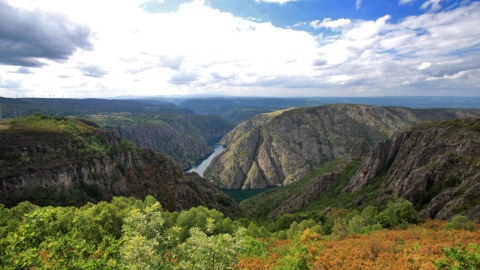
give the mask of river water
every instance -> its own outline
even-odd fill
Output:
[[[254,189],[247,190],[237,189],[219,189],[231,197],[238,203],[253,196],[264,192],[271,189],[276,187],[266,187],[268,188]],[[214,158],[214,157],[218,155],[224,151],[224,147],[220,144],[216,144],[211,147],[214,149],[214,152],[207,158],[203,160],[199,161],[200,163],[195,165],[185,172],[197,172],[200,176],[204,176],[203,174]]]
[[[223,152],[224,148],[223,146],[219,144],[216,144],[211,147],[214,149],[214,152],[206,159],[200,162],[202,163],[199,164],[194,166],[187,170],[187,172],[195,172],[199,174],[199,175],[203,177],[203,174],[214,158],[216,156]]]

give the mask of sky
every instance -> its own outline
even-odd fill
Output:
[[[0,0],[0,97],[70,98],[139,96],[204,95],[258,96],[277,97],[306,96],[480,96],[480,1],[464,0],[201,0]]]

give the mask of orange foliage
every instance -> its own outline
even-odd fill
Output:
[[[472,232],[463,230],[446,231],[443,228],[446,223],[441,221],[430,221],[419,226],[413,226],[403,230],[383,230],[372,232],[368,234],[350,236],[342,240],[319,240],[305,241],[292,240],[274,241],[273,245],[269,246],[270,255],[266,258],[242,258],[236,268],[241,269],[268,269],[275,264],[283,256],[293,249],[304,247],[305,251],[303,257],[307,259],[308,266],[312,269],[436,269],[433,262],[440,259],[443,255],[440,248],[443,247],[454,246],[456,242],[465,245],[472,243],[480,244],[480,232],[476,231]]]

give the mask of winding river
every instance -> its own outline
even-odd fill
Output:
[[[194,165],[186,171],[189,172],[195,172],[199,174],[199,175],[203,177],[203,174],[211,162],[214,158],[216,156],[223,152],[224,148],[223,146],[219,144],[216,144],[211,147],[214,149],[214,152],[207,158],[201,161],[201,163],[197,165]]]

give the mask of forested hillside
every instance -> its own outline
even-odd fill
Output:
[[[0,118],[14,118],[31,115],[38,113],[54,116],[67,117],[76,117],[93,121],[102,127],[115,131],[120,137],[131,141],[138,147],[164,153],[171,157],[182,169],[186,169],[197,161],[213,152],[210,146],[213,141],[217,142],[234,127],[233,123],[219,116],[209,115],[199,115],[186,108],[182,108],[169,102],[154,100],[123,100],[101,99],[71,99],[37,98],[7,99],[0,97]]]
[[[36,115],[7,121],[0,124],[0,203],[12,206],[25,200],[42,205],[82,205],[88,202],[108,200],[117,195],[132,196],[143,198],[148,195],[154,196],[167,210],[174,211],[202,205],[219,210],[231,216],[239,215],[239,209],[235,202],[202,178],[195,174],[185,174],[167,155],[149,150],[140,150],[127,140],[122,140],[112,132],[104,130],[95,124],[84,120]]]

